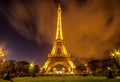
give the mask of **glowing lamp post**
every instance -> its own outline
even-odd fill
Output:
[[[108,67],[106,68],[109,70],[112,68]]]
[[[3,69],[3,64],[5,60],[4,55],[5,57],[5,52],[1,50],[0,51],[0,75],[1,77],[1,73]]]
[[[34,63],[32,61],[30,64],[29,70],[31,75],[33,75],[34,71]]]
[[[85,64],[85,68],[86,67],[89,65]]]
[[[119,66],[120,64],[120,50],[118,50],[114,49],[114,52],[111,54],[114,61],[118,63]]]
[[[89,65],[85,64],[84,67],[85,65],[85,75],[87,72],[87,66]]]
[[[0,49],[0,63],[4,63],[6,59],[5,56],[5,55],[7,52],[8,51],[4,51]]]
[[[2,65],[2,64],[5,60],[5,52],[1,50],[0,51],[0,65]]]
[[[4,52],[2,51],[0,51],[0,56],[3,57],[4,56]]]
[[[114,49],[114,52],[111,54],[113,61],[117,68],[116,69],[116,76],[118,71],[119,71],[120,63],[120,50],[118,49],[119,50]]]

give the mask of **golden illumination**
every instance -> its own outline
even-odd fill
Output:
[[[116,55],[120,55],[120,52],[118,48],[118,50],[114,49],[114,53],[113,51],[112,55],[113,57],[116,53]]]
[[[54,67],[58,65],[63,66],[61,69],[62,70],[64,70],[64,73],[66,71],[70,73],[70,72],[74,73],[75,69],[76,68],[74,64],[70,58],[70,54],[68,54],[66,48],[65,48],[63,39],[62,30],[61,14],[62,10],[61,11],[60,3],[57,11],[58,12],[57,23],[57,27],[55,40],[53,44],[53,47],[50,54],[48,54],[48,59],[45,63],[42,68],[44,68],[41,70],[45,70],[45,73],[50,73],[56,69]],[[57,73],[61,73],[60,69],[59,71],[58,69]],[[65,69],[62,69],[63,68]]]
[[[34,63],[32,61],[30,64],[29,71],[32,72],[33,72],[34,68]]]
[[[114,56],[114,53],[110,54],[113,56]]]
[[[118,49],[114,49],[114,50],[111,54],[111,55],[115,62],[116,61],[120,66],[120,50]]]
[[[31,63],[30,64],[31,69],[33,66],[34,68],[34,63],[33,62]]]
[[[4,56],[4,53],[1,49],[0,54],[0,56]]]
[[[110,70],[112,68],[109,67],[106,69]]]
[[[118,50],[116,53],[118,56],[120,53]]]
[[[89,65],[85,64],[85,68],[86,67]]]
[[[53,47],[51,53],[52,54],[47,56],[70,56],[67,52],[66,48],[65,48],[63,39],[62,30],[62,24],[61,15],[62,9],[61,11],[60,3],[57,11],[58,13],[57,22],[57,26],[56,35]],[[61,54],[62,55],[55,55],[58,53],[58,49],[59,51]]]
[[[62,22],[61,17],[61,10],[60,3],[57,11],[58,11],[57,26],[56,37],[56,40],[60,40],[58,39],[63,40],[62,29],[62,25],[61,20]]]

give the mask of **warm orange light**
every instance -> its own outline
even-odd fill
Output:
[[[32,63],[31,62],[30,67],[33,67],[35,65]]]
[[[61,20],[62,22],[61,17],[61,8],[59,3],[58,12],[57,25],[56,40],[60,40],[58,39],[63,40],[62,29],[62,27]]]
[[[2,51],[0,51],[0,56],[4,56],[4,52]]]
[[[109,67],[106,69],[110,70],[112,68]]]
[[[57,12],[58,10],[57,25],[56,36],[54,41],[52,50],[50,54],[48,54],[48,59],[45,63],[43,67],[44,70],[45,68],[46,73],[49,73],[52,69],[52,72],[54,72],[58,74],[61,74],[65,72],[66,69],[69,73],[74,73],[74,71],[76,68],[74,64],[71,60],[70,58],[70,54],[68,54],[66,49],[64,45],[64,43],[62,31],[62,26],[61,22],[62,24],[61,15],[62,9],[61,11],[60,3],[58,9]],[[53,68],[54,66],[59,65],[59,64],[63,66],[65,66],[65,68],[63,68],[60,70],[56,69],[58,68]]]
[[[116,54],[119,55],[120,53],[120,52],[117,51]]]
[[[87,64],[85,64],[85,67],[87,67]]]
[[[34,69],[34,63],[32,62],[31,61],[29,69],[31,73]]]
[[[113,56],[114,56],[114,53],[110,54]]]

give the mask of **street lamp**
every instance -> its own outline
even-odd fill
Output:
[[[85,64],[85,68],[86,67],[89,65]]]
[[[119,69],[120,63],[120,50],[118,49],[119,50],[114,49],[114,50],[111,54],[112,58],[114,63],[117,68],[115,68],[116,74],[116,76]]]
[[[0,51],[0,56],[4,57],[2,56],[4,56],[4,52],[2,51]]]
[[[34,68],[34,63],[32,61],[30,64],[30,70],[33,70]]]
[[[109,70],[112,68],[108,67],[106,68]]]
[[[30,63],[30,68],[33,68],[34,67],[34,63],[32,63],[34,62]]]
[[[87,74],[88,68],[88,64],[83,65],[85,66],[85,76]]]
[[[119,66],[120,64],[120,50],[118,49],[117,51],[115,48],[111,55],[114,61],[118,63]]]
[[[33,75],[34,71],[34,64],[35,63],[31,62],[29,68],[30,74]]]
[[[0,49],[0,75],[1,77],[1,73],[3,69],[3,67],[5,60],[5,52],[4,51]]]
[[[5,55],[7,52],[8,51],[4,51],[0,49],[0,63],[4,63],[6,60]]]
[[[0,64],[3,64],[5,61],[5,52],[2,50],[0,50]]]

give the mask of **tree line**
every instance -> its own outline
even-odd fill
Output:
[[[80,64],[76,67],[77,73],[83,75],[83,74],[95,76],[105,76],[109,73],[107,72],[111,72],[110,71],[114,74],[112,75],[119,76],[120,76],[120,65],[117,64],[119,63],[116,63],[113,59],[109,58],[102,60],[96,59],[90,60],[87,64],[87,65]]]
[[[39,66],[37,65],[33,65],[31,69],[31,67],[30,63],[26,61],[17,61],[17,62],[13,60],[6,60],[5,62],[1,62],[0,65],[0,77],[2,78],[3,77],[5,73],[9,72],[10,73],[12,77],[18,77],[29,76],[33,75],[32,76],[36,75],[39,71]]]

